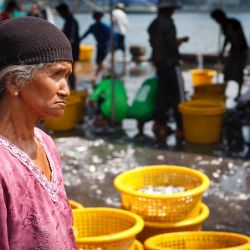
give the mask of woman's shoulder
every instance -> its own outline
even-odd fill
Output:
[[[44,131],[41,129],[37,127],[35,127],[35,136],[36,136],[44,142],[46,143],[50,143],[54,144],[53,140],[50,135],[49,135]]]
[[[39,128],[35,127],[35,135],[40,141],[41,142],[46,145],[46,147],[50,152],[54,151],[53,152],[57,153],[57,150],[54,142],[51,136],[46,133],[46,132]]]
[[[58,162],[59,157],[59,154],[55,144],[51,136],[49,135],[41,129],[36,127],[35,130],[35,134],[36,136],[44,146],[49,152],[50,154],[55,156]]]

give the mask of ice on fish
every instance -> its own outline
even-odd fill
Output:
[[[137,190],[138,192],[148,194],[173,194],[183,192],[185,191],[185,188],[180,186],[176,186],[172,185],[168,186],[155,186],[149,185],[151,186],[146,186],[142,188]]]

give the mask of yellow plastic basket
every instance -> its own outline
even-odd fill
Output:
[[[75,71],[76,77],[77,77],[81,79],[81,78],[85,78],[87,76],[91,74],[93,74],[94,70],[94,62],[90,61],[80,62],[82,61],[76,61],[75,64],[74,69],[74,73]]]
[[[218,100],[225,101],[225,91],[226,85],[224,84],[208,84],[206,85],[195,86],[194,89],[194,93],[192,97],[192,100]]]
[[[194,143],[200,144],[204,144],[215,143],[219,141],[221,129],[222,119],[223,121],[223,115],[225,111],[225,107],[224,103],[220,101],[204,100],[193,100],[179,104],[179,109],[182,115],[183,121],[184,136],[187,141]]]
[[[73,200],[69,200],[69,204],[72,210],[73,209],[80,209],[85,207],[81,204]]]
[[[128,250],[144,250],[144,248],[142,244],[137,240],[135,240],[133,245],[131,247],[130,246]]]
[[[144,244],[146,250],[172,250],[176,249],[189,250],[205,250],[203,249],[210,250],[250,250],[250,240],[247,236],[239,234],[224,232],[207,232],[203,232],[187,232],[177,233],[161,234],[150,238],[146,240]]]
[[[92,59],[94,48],[94,46],[90,45],[80,45],[80,51],[79,60],[85,62],[91,61]]]
[[[189,72],[191,72],[192,80],[194,86],[210,84],[212,83],[213,78],[217,73],[217,71],[209,69],[194,69]]]
[[[143,229],[144,224],[143,219],[139,216],[135,214],[121,209],[109,208],[86,208],[80,209],[72,210],[74,219],[73,227],[76,238],[76,244],[78,250],[82,249],[87,250],[98,250],[100,249],[105,250],[126,250],[132,247],[135,243],[135,238],[138,233]]]
[[[79,122],[83,120],[85,109],[85,105],[86,97],[88,96],[88,92],[85,90],[78,91],[74,90],[70,90],[71,96],[75,96],[80,98],[81,100],[82,101],[78,103],[77,110],[77,121]]]
[[[144,228],[141,233],[138,234],[136,238],[143,242],[148,238],[149,238],[158,234],[177,232],[190,231],[198,231],[202,229],[202,223],[208,218],[209,214],[209,209],[206,205],[202,203],[200,210],[200,214],[195,217],[176,222],[146,222],[145,220],[145,224]]]
[[[120,192],[122,204],[122,208],[129,210],[143,217],[144,220],[148,222],[176,222],[191,217],[197,216],[200,212],[200,205],[203,192],[208,189],[210,183],[208,177],[199,171],[184,167],[164,165],[157,165],[153,166],[148,166],[135,169],[122,173],[115,178],[114,183],[115,188]],[[173,194],[148,194],[137,191],[148,186],[171,186],[171,185],[183,187],[186,191]]]
[[[64,131],[73,129],[76,125],[78,120],[78,107],[81,102],[81,100],[79,97],[75,96],[69,96],[67,99],[66,107],[63,116],[58,118],[51,118],[44,120],[44,124],[45,128],[56,131]]]

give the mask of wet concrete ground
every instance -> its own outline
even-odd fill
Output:
[[[221,140],[218,144],[204,145],[200,145],[190,144],[181,140],[176,140],[174,135],[170,136],[166,141],[160,143],[156,142],[152,134],[151,129],[152,123],[147,123],[144,131],[145,136],[139,138],[135,137],[137,132],[135,120],[124,120],[122,129],[117,129],[113,131],[110,128],[105,130],[93,128],[88,121],[80,125],[73,131],[52,133],[61,156],[66,190],[69,198],[79,201],[86,207],[93,206],[101,206],[120,207],[119,193],[113,188],[113,180],[118,174],[127,170],[141,166],[152,165],[174,165],[190,167],[204,172],[211,179],[211,185],[208,191],[203,195],[203,202],[210,208],[210,215],[203,225],[203,230],[209,230],[228,231],[250,235],[250,177],[249,146],[244,139],[235,138],[229,138],[234,133],[225,129]],[[131,81],[125,81],[130,100],[145,76],[143,75],[128,78]],[[82,84],[79,88],[88,86],[88,79],[82,79]]]

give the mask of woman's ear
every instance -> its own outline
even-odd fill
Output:
[[[7,85],[6,90],[9,95],[13,97],[17,97],[19,95],[19,91],[16,85],[12,83],[8,82]]]

